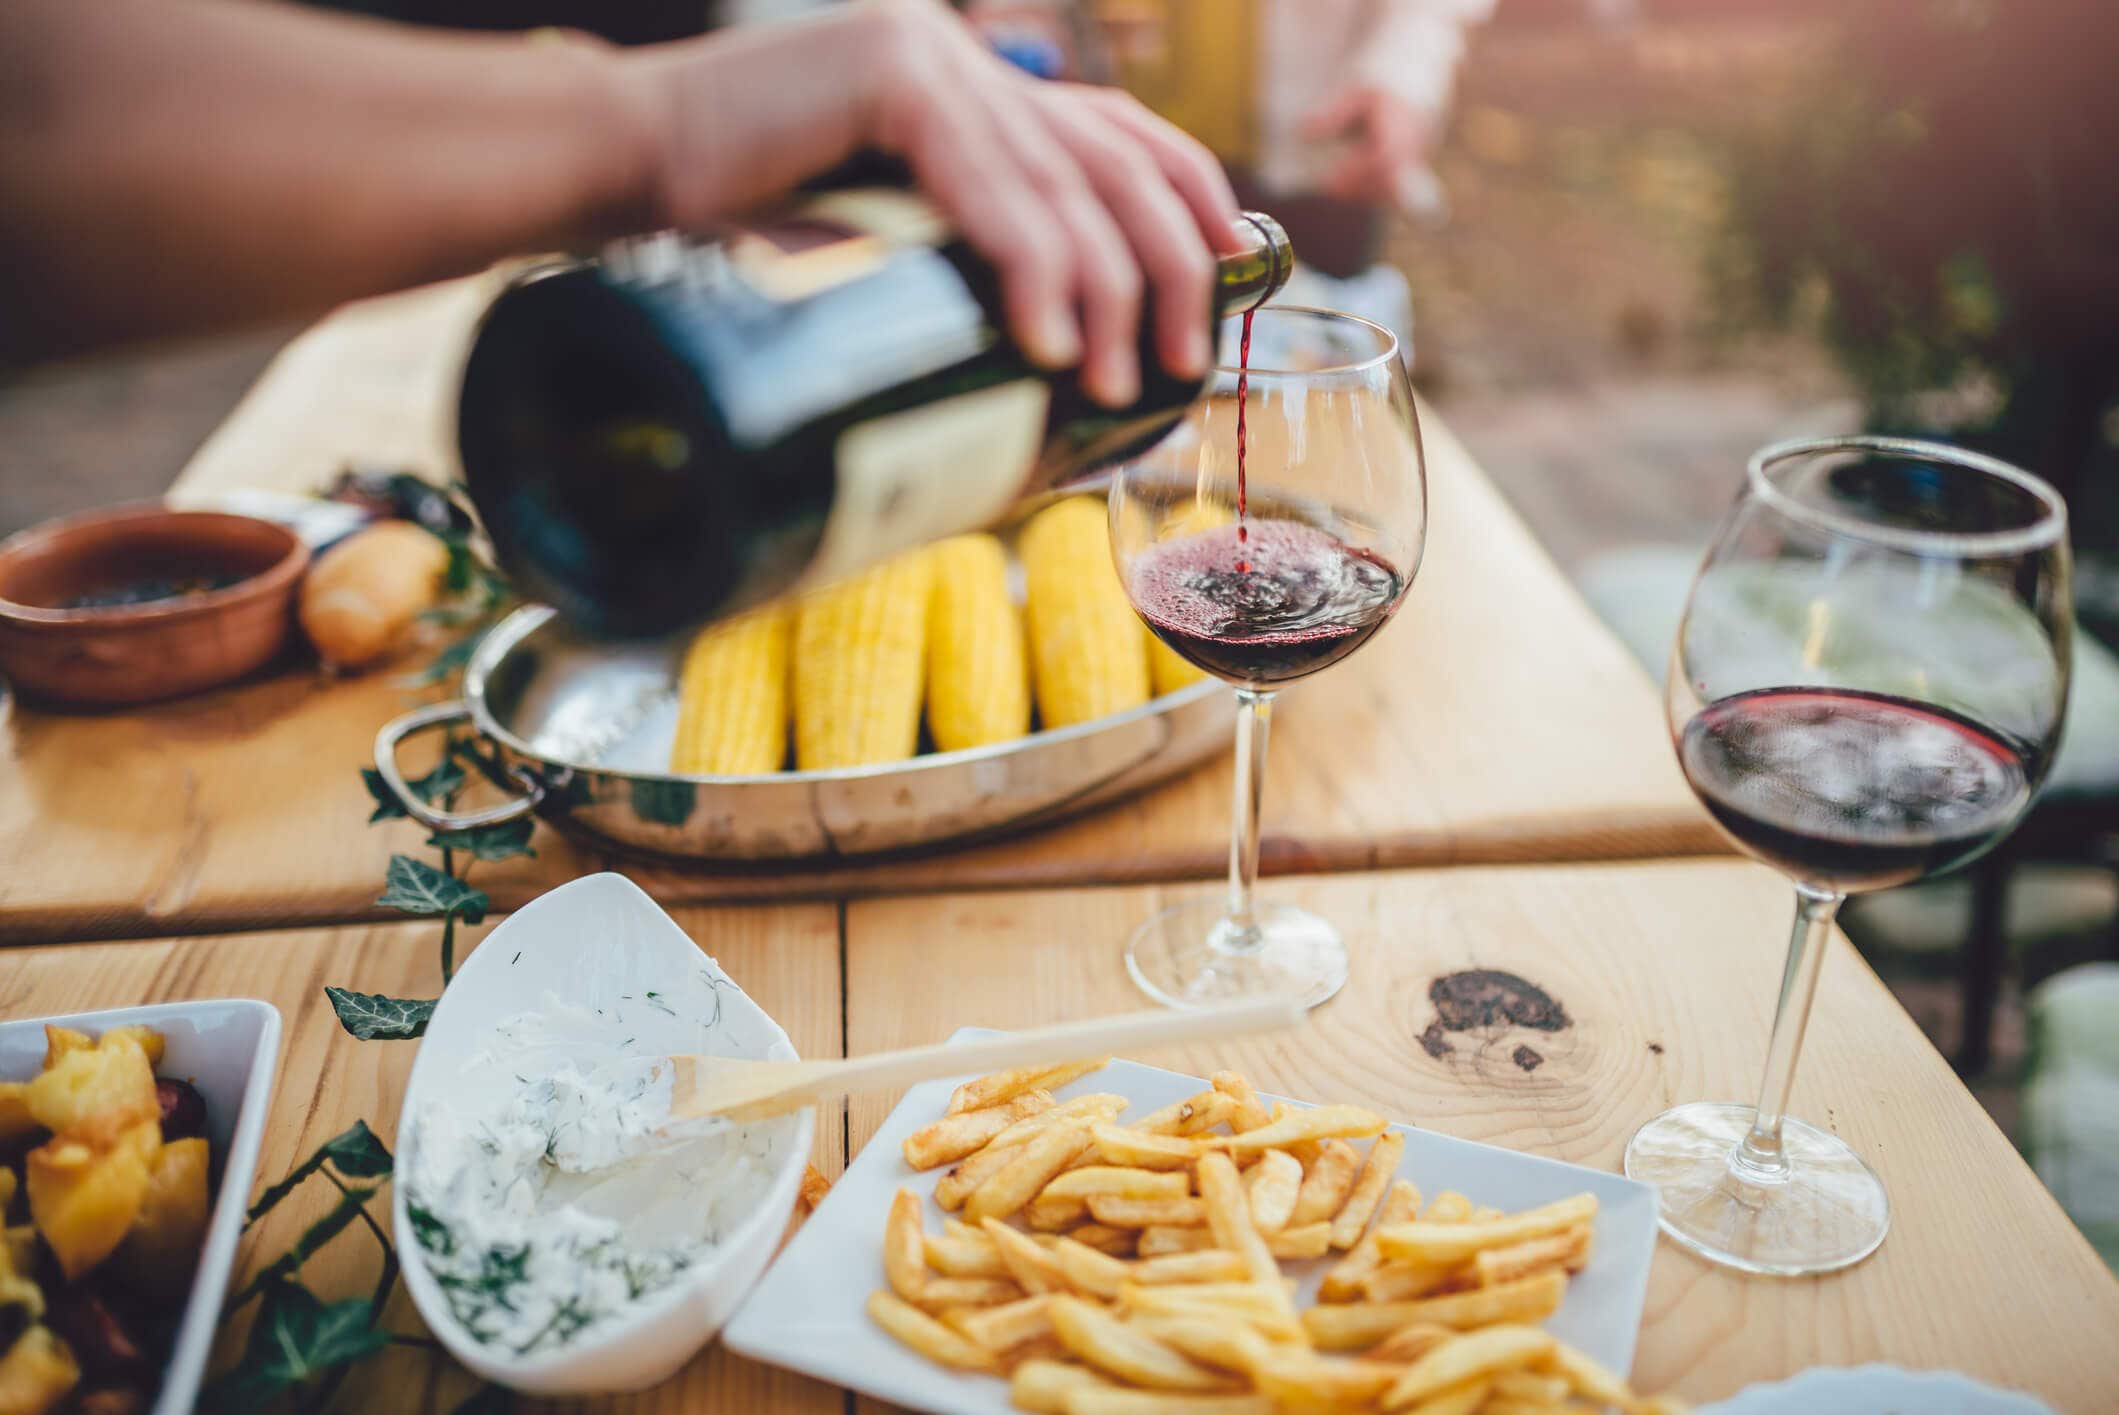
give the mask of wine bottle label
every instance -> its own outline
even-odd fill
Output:
[[[725,243],[730,263],[741,277],[766,297],[788,304],[875,274],[894,251],[910,247],[936,247],[949,240],[950,228],[934,205],[912,192],[882,188],[857,188],[827,192],[796,204],[770,225],[737,233]]]
[[[996,523],[1020,497],[1042,442],[1051,391],[1041,380],[1025,378],[869,420],[843,432],[836,446],[836,491],[823,537],[801,586],[807,588],[835,581],[903,550]]]
[[[801,203],[795,210],[802,218],[814,222],[835,225],[871,236],[893,247],[943,245],[951,236],[949,225],[937,207],[914,192],[888,188],[849,188],[823,193]]]

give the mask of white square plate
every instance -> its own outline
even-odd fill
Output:
[[[240,998],[178,1002],[0,1023],[0,1078],[26,1080],[41,1068],[47,1023],[74,1028],[96,1038],[118,1025],[144,1025],[162,1033],[167,1046],[157,1076],[189,1081],[204,1099],[213,1188],[209,1220],[198,1262],[152,1415],[182,1415],[192,1409],[209,1358],[254,1179],[275,1076],[281,1028],[279,1011],[264,1001]]]
[[[892,1195],[903,1185],[928,1197],[947,1167],[920,1173],[906,1165],[900,1148],[906,1135],[943,1114],[955,1079],[922,1084],[910,1090],[799,1231],[722,1334],[730,1350],[911,1407],[951,1415],[1006,1415],[1012,1408],[1002,1379],[949,1372],[898,1344],[870,1322],[862,1307],[869,1293],[886,1285],[880,1250],[880,1232]],[[1398,1125],[1408,1141],[1399,1173],[1429,1194],[1456,1188],[1478,1203],[1516,1211],[1588,1190],[1600,1200],[1596,1243],[1590,1264],[1570,1283],[1564,1304],[1545,1325],[1555,1334],[1621,1374],[1630,1370],[1656,1238],[1655,1197],[1652,1187],[1620,1176]],[[1132,1102],[1128,1115],[1142,1114],[1197,1093],[1207,1084],[1195,1077],[1117,1060],[1056,1093],[1060,1098],[1091,1092],[1122,1093]],[[1307,1305],[1332,1258],[1285,1266],[1302,1278],[1301,1304]],[[969,1027],[956,1033],[952,1042],[1000,1034]],[[938,1216],[930,1203],[927,1229],[937,1231]]]

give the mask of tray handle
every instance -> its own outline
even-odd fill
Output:
[[[522,796],[473,812],[453,812],[434,808],[411,789],[397,765],[397,748],[405,738],[418,732],[470,720],[471,710],[466,701],[454,700],[421,708],[392,719],[377,733],[374,749],[375,768],[410,817],[435,831],[468,831],[506,823],[528,816],[544,798],[546,788],[520,766],[510,773],[525,790]]]

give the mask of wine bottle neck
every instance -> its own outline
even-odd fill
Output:
[[[1294,267],[1294,254],[1289,236],[1277,221],[1262,213],[1248,211],[1240,213],[1233,227],[1246,248],[1219,258],[1215,302],[1217,312],[1223,316],[1245,313],[1267,302],[1284,287]]]

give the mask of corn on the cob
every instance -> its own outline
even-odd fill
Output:
[[[741,775],[777,772],[785,763],[788,738],[788,680],[792,611],[776,603],[702,631],[687,649],[681,674],[679,722],[671,753],[671,771],[688,774]]]
[[[1025,641],[1020,612],[1008,593],[1006,555],[999,541],[988,534],[953,537],[933,547],[934,577],[928,629],[927,720],[936,749],[950,751],[1015,739],[1029,732],[1030,704]]]
[[[1036,700],[1045,728],[1060,727],[1138,706],[1150,697],[1146,631],[1132,611],[1113,567],[1103,501],[1076,496],[1043,510],[1026,525],[1017,544],[1027,580],[1027,615]]]
[[[1148,633],[1152,688],[1156,696],[1168,694],[1202,680],[1207,676],[1205,672],[1182,657],[1161,640]]]
[[[793,688],[796,758],[799,769],[814,770],[866,765],[909,758],[917,748],[933,558],[928,553],[918,552],[885,563],[854,579],[806,598],[797,610],[793,652]]]

